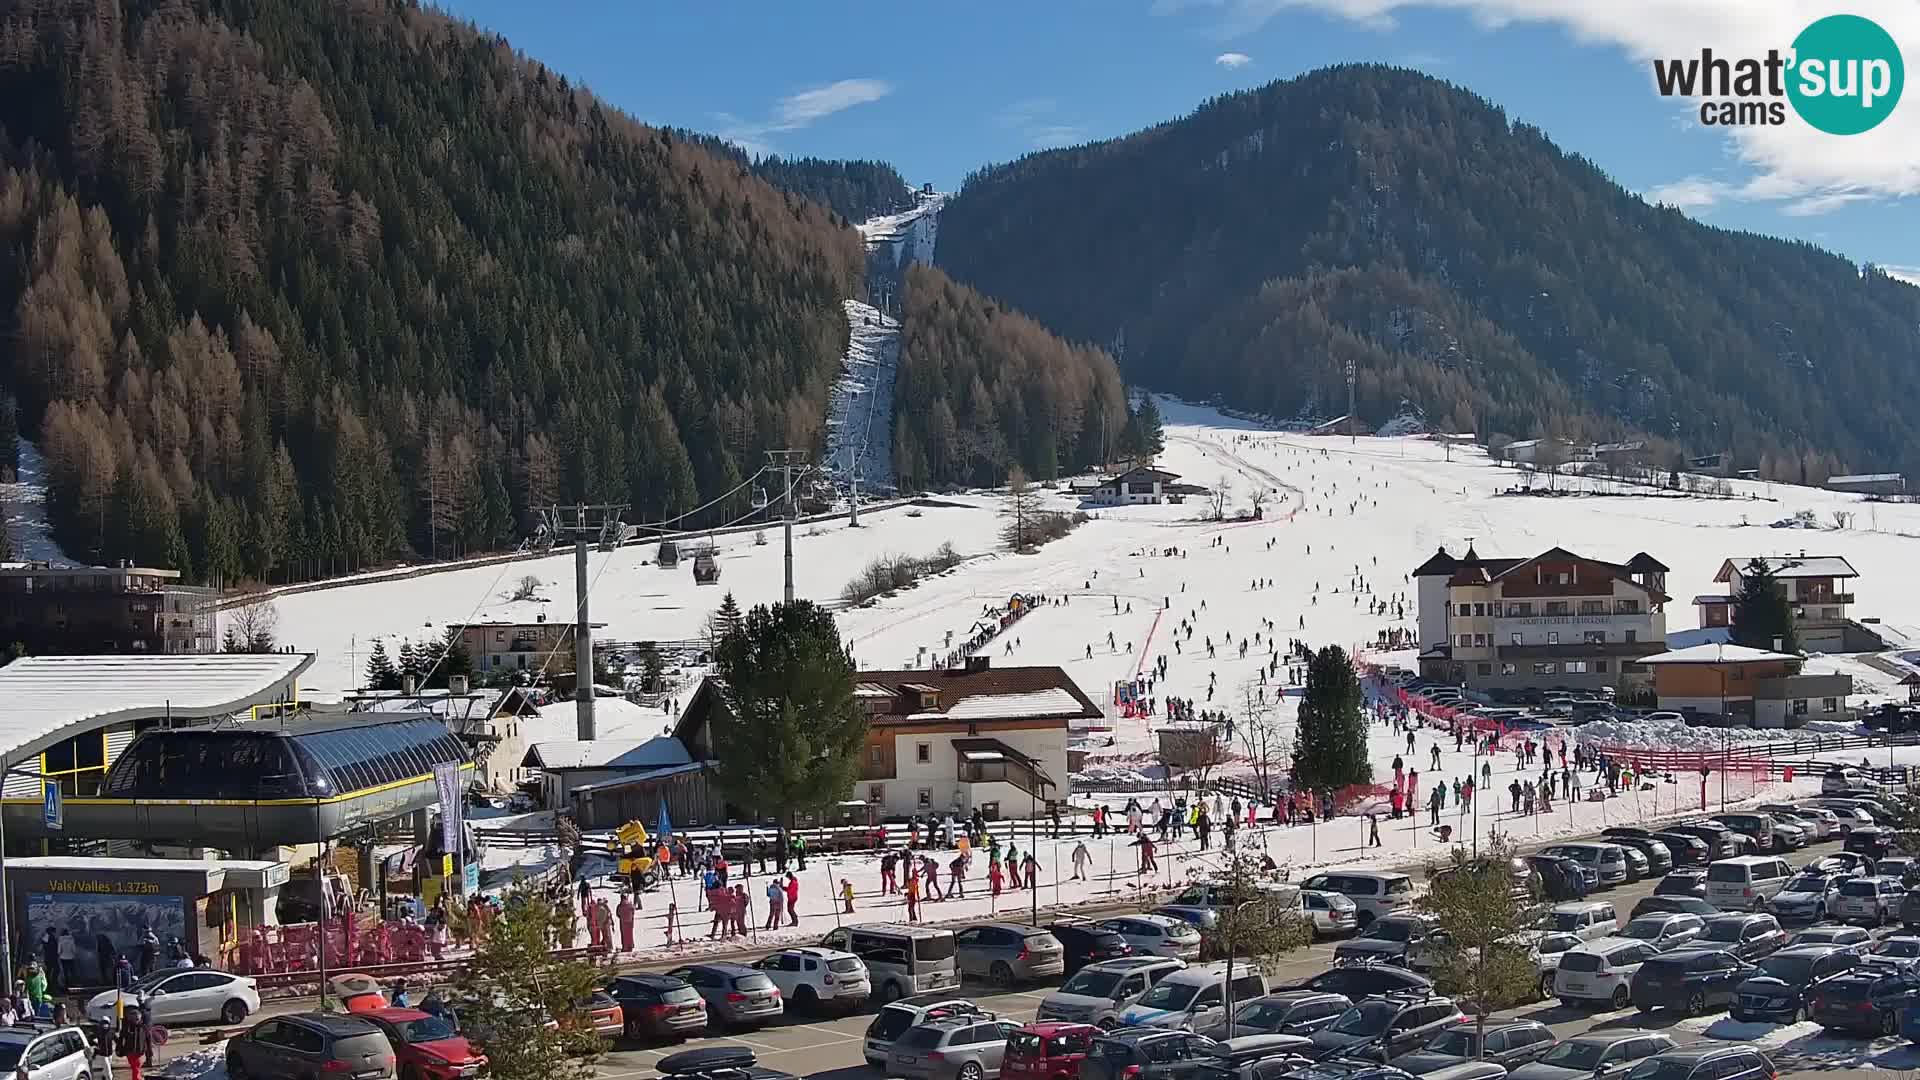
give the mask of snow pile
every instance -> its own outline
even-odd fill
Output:
[[[1576,741],[1591,744],[1649,750],[1692,751],[1719,750],[1724,745],[1756,744],[1777,741],[1792,741],[1805,737],[1800,732],[1776,729],[1695,727],[1676,720],[1640,720],[1626,721],[1604,720],[1580,725],[1576,730]]]
[[[1778,1047],[1792,1041],[1818,1035],[1824,1029],[1816,1022],[1807,1020],[1789,1024],[1778,1024],[1766,1022],[1740,1022],[1722,1015],[1685,1018],[1674,1024],[1674,1030],[1694,1032],[1709,1038],[1750,1043],[1763,1047]]]
[[[227,1042],[223,1040],[218,1043],[195,1051],[182,1057],[167,1062],[147,1074],[159,1080],[227,1080],[228,1076],[225,1057]]]

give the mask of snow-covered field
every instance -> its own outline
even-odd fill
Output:
[[[842,485],[857,470],[863,492],[893,491],[891,413],[900,339],[900,323],[868,304],[849,299],[844,302],[851,332],[842,372],[831,393],[827,426],[827,470]]]
[[[4,509],[4,526],[11,541],[15,559],[23,561],[38,560],[52,561],[55,565],[71,565],[71,561],[50,536],[46,513],[47,478],[45,461],[36,445],[23,438],[18,441],[18,466],[14,483],[0,483],[0,509]]]

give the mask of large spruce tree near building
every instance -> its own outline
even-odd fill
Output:
[[[796,815],[846,798],[858,776],[868,722],[852,698],[854,668],[830,613],[805,599],[793,603],[755,606],[716,645],[719,692],[710,721],[713,746],[726,748],[719,756],[718,781],[728,800],[788,825]]]
[[[1799,648],[1791,604],[1780,581],[1766,560],[1756,558],[1741,569],[1742,587],[1733,604],[1733,639],[1739,644],[1760,649],[1797,652]]]
[[[1298,712],[1296,739],[1293,754],[1293,781],[1296,789],[1324,791],[1371,780],[1371,767],[1366,756],[1366,722],[1363,711],[1363,699],[1355,668],[1345,651],[1331,644],[1315,653],[1308,668],[1303,700]]]

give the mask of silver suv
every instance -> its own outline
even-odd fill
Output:
[[[1106,1031],[1119,1027],[1118,1015],[1162,978],[1187,966],[1183,961],[1172,958],[1149,956],[1133,956],[1098,962],[1082,968],[1057,990],[1049,993],[1042,999],[1037,1012],[1037,1020],[1095,1024]]]
[[[994,1080],[1000,1073],[1008,1039],[1019,1030],[1019,1024],[980,1016],[954,1016],[912,1027],[892,1044],[885,1068],[885,1077],[909,1080]]]
[[[19,1026],[0,1028],[0,1072],[9,1077],[23,1077],[27,1080],[86,1080],[96,1074],[92,1067],[94,1055],[89,1037],[80,1028],[30,1022]],[[107,1072],[104,1066],[97,1074],[105,1077]]]

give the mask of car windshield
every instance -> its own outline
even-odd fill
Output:
[[[1598,1067],[1606,1050],[1606,1045],[1577,1040],[1569,1040],[1558,1043],[1540,1060],[1542,1064],[1560,1068],[1585,1072]]]
[[[1123,973],[1083,968],[1065,983],[1061,988],[1062,993],[1104,998],[1111,998],[1115,989],[1123,979]]]
[[[1714,882],[1725,883],[1745,883],[1749,880],[1747,867],[1741,864],[1721,862],[1715,862],[1708,867],[1707,879]]]
[[[913,948],[915,959],[922,962],[947,960],[955,955],[955,939],[951,934],[943,933],[915,939]]]
[[[1432,1052],[1459,1057],[1472,1057],[1476,1055],[1478,1042],[1472,1029],[1454,1028],[1443,1032],[1428,1043],[1426,1049]]]
[[[1570,912],[1555,912],[1553,918],[1553,929],[1569,932],[1577,932],[1585,924],[1582,917],[1582,913]]]
[[[1665,933],[1670,921],[1662,917],[1648,918],[1633,918],[1621,932],[1621,936],[1642,940],[1657,941]]]
[[[1817,893],[1824,892],[1829,885],[1825,875],[1814,873],[1802,873],[1790,879],[1783,887],[1783,891]]]
[[[451,1022],[439,1016],[428,1016],[408,1021],[397,1026],[404,1041],[410,1044],[443,1040],[453,1038],[457,1033]]]
[[[139,980],[135,987],[139,994],[150,994],[160,983],[178,973],[177,969],[170,969],[153,973]]]
[[[1246,1024],[1262,1028],[1272,1027],[1282,1021],[1288,1011],[1287,1006],[1269,1001],[1254,1001],[1239,1007],[1235,1013],[1235,1023]]]
[[[671,1004],[687,1004],[697,1002],[701,1000],[699,993],[690,986],[683,985],[662,991],[660,995],[663,1002]]]
[[[1158,983],[1139,999],[1139,1005],[1144,1008],[1166,1010],[1185,1009],[1197,995],[1200,986],[1192,983],[1176,982],[1170,980]]]
[[[1761,961],[1758,966],[1764,974],[1796,986],[1809,980],[1814,962],[1812,957],[1776,954]]]
[[[1707,926],[1706,939],[1718,942],[1737,942],[1741,940],[1741,935],[1746,925],[1743,921],[1731,920],[1713,922]]]
[[[1878,891],[1878,883],[1869,879],[1855,879],[1842,884],[1839,890],[1840,895],[1851,897],[1870,897],[1876,895]]]
[[[1356,1005],[1340,1015],[1330,1027],[1330,1031],[1343,1034],[1365,1036],[1375,1035],[1385,1030],[1387,1026],[1398,1013],[1398,1008],[1393,1002],[1375,1001]]]
[[[1885,941],[1878,950],[1878,955],[1899,958],[1907,958],[1920,957],[1920,938],[1902,937],[1904,938],[1892,938]]]
[[[1376,921],[1361,937],[1404,942],[1411,940],[1414,924],[1399,920],[1384,919]]]

